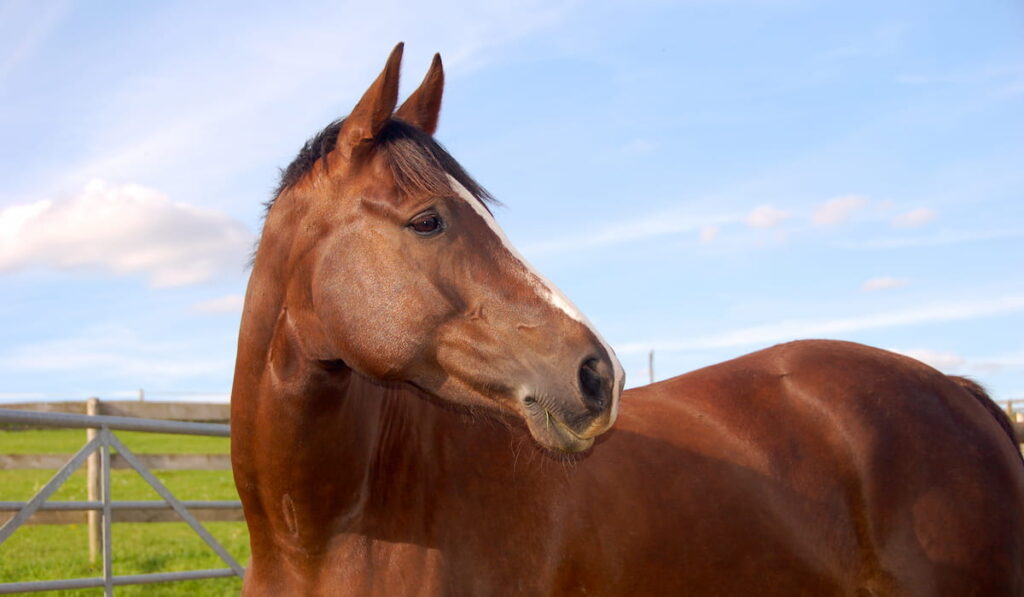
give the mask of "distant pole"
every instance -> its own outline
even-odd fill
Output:
[[[654,366],[654,351],[653,349],[649,351],[649,382],[653,384],[655,379]]]
[[[140,388],[138,391],[138,398],[140,402],[143,402],[145,399],[144,389]]]

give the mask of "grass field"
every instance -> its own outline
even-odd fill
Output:
[[[102,576],[101,564],[89,564],[87,528],[84,524],[22,526],[0,548],[0,582],[6,582]],[[114,574],[118,575],[227,567],[185,523],[118,523],[113,526]],[[238,500],[229,471],[154,471],[156,475],[179,499],[200,500]],[[0,454],[72,454],[84,444],[85,430],[31,430],[27,431],[0,431]],[[135,453],[228,453],[228,439],[129,432],[114,432]],[[116,595],[188,595],[192,596],[237,595],[241,587],[240,579],[214,579],[115,588]],[[0,475],[0,500],[26,501],[46,483],[55,471],[21,470],[1,470]],[[241,564],[246,565],[249,555],[247,530],[243,522],[209,522],[203,524]],[[114,470],[112,474],[112,497],[116,500],[159,500],[159,496],[133,470]],[[50,499],[63,500],[86,500],[84,466]],[[77,591],[35,593],[39,595],[102,595],[102,588]]]

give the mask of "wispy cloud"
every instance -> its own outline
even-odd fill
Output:
[[[1024,370],[1024,353],[1020,352],[993,356],[965,356],[953,351],[947,351],[922,348],[889,348],[893,351],[916,359],[944,372],[953,373],[991,374],[1011,370]]]
[[[869,291],[874,291],[891,289],[904,287],[908,285],[908,281],[904,279],[885,276],[868,279],[862,284],[862,290]]]
[[[44,200],[0,209],[0,272],[35,266],[63,269],[97,268],[119,274],[144,273],[154,287],[179,286],[203,282],[225,271],[242,269],[253,236],[242,224],[219,212],[172,201],[158,191],[137,185],[116,185],[95,179],[79,194],[67,200]]]
[[[858,38],[849,41],[845,44],[828,52],[827,56],[834,58],[850,58],[869,57],[874,58],[888,55],[898,48],[905,38],[909,28],[905,23],[890,22],[880,24]]]
[[[644,154],[649,153],[657,149],[657,144],[647,139],[641,138],[636,138],[624,144],[620,149],[621,153],[632,154]]]
[[[16,392],[0,392],[0,402],[31,401],[49,399],[60,397],[60,395],[53,395],[41,392],[26,392],[22,393]]]
[[[0,83],[34,52],[48,37],[67,13],[68,3],[63,1],[57,1],[41,3],[35,2],[15,2],[0,3]]]
[[[927,208],[918,208],[898,215],[892,219],[891,223],[894,227],[903,228],[912,228],[919,227],[935,219],[937,214],[934,210]]]
[[[926,235],[872,239],[854,243],[846,243],[838,245],[843,247],[865,249],[884,249],[941,246],[974,243],[1024,237],[1024,230],[1008,230],[964,231],[960,230],[931,233]]]
[[[967,363],[967,359],[960,355],[953,352],[936,351],[929,349],[889,349],[895,352],[916,359],[944,372],[951,372],[959,370]]]
[[[175,180],[188,171],[193,187],[209,180],[212,185],[276,152],[282,138],[294,138],[295,147],[315,131],[307,120],[309,114],[334,106],[329,118],[343,115],[381,67],[392,44],[404,39],[406,50],[407,85],[420,79],[433,52],[441,51],[449,78],[479,68],[495,58],[496,49],[565,19],[577,3],[563,0],[552,2],[492,2],[471,7],[455,2],[422,4],[385,1],[361,5],[324,3],[316,8],[317,19],[290,19],[286,27],[275,21],[242,15],[232,22],[233,34],[201,44],[203,55],[190,55],[191,47],[182,48],[182,56],[151,65],[149,71],[123,77],[106,94],[102,113],[83,115],[83,122],[93,122],[89,146],[101,148],[72,163],[63,164],[54,177],[58,188],[73,187],[95,177],[111,180]],[[328,117],[312,126],[324,126]]]
[[[220,359],[196,356],[197,347],[178,342],[165,342],[142,339],[134,332],[123,326],[95,326],[79,335],[6,348],[0,355],[0,370],[41,373],[65,373],[101,370],[107,375],[125,380],[139,380],[139,384],[155,382],[170,382],[180,379],[192,379],[205,375],[218,375],[231,370],[233,359],[229,354]]]
[[[846,195],[827,200],[816,209],[812,217],[812,222],[818,226],[834,226],[848,221],[854,212],[866,206],[868,202],[867,198],[859,195]]]
[[[968,359],[968,367],[981,373],[991,373],[1009,370],[1024,371],[1024,352],[1010,353],[987,357]]]
[[[230,392],[197,391],[158,390],[152,390],[148,388],[143,388],[144,396],[146,400],[182,402],[228,402],[230,398]],[[139,389],[133,390],[116,390],[102,393],[101,398],[112,399],[139,399]]]
[[[724,224],[740,221],[740,217],[735,214],[702,214],[688,213],[681,210],[670,210],[615,223],[595,229],[588,233],[568,235],[551,240],[529,243],[522,245],[522,252],[528,256],[537,256],[570,252],[645,240],[683,233],[713,234],[706,231]]]
[[[244,301],[244,296],[240,294],[231,294],[195,303],[192,307],[193,311],[210,314],[231,313],[241,312]]]
[[[710,243],[719,237],[720,227],[715,225],[707,225],[699,228],[698,236],[701,243]]]
[[[762,205],[755,208],[746,216],[745,221],[750,227],[759,228],[772,228],[777,226],[792,216],[789,212],[776,208],[771,205]]]
[[[987,65],[970,69],[964,69],[933,73],[912,72],[898,75],[895,79],[901,84],[918,86],[923,85],[974,85],[994,82],[998,83],[1019,82],[1024,75],[1024,65],[1018,64],[1003,64],[999,65]]]
[[[905,309],[824,320],[789,320],[737,329],[711,335],[674,341],[657,340],[616,344],[615,349],[623,354],[645,352],[652,349],[662,351],[688,351],[763,345],[802,338],[825,337],[871,330],[963,320],[995,316],[1024,311],[1024,295],[1009,295],[982,300],[932,303]]]

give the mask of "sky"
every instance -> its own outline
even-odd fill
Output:
[[[997,400],[1024,399],[1024,68],[1024,6],[1017,0],[865,2],[797,0],[398,2],[193,2],[134,3],[0,1],[0,401],[134,397],[142,387],[148,399],[227,400],[249,255],[278,174],[310,136],[351,109],[398,41],[405,41],[402,97],[419,83],[435,51],[444,59],[448,81],[437,139],[504,204],[495,214],[513,243],[581,308],[616,350],[632,387],[649,381],[648,353],[654,351],[654,377],[663,379],[792,339],[837,337],[912,355],[947,373],[970,375],[987,386]]]

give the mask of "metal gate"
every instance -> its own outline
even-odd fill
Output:
[[[0,423],[32,426],[93,429],[97,430],[91,439],[27,502],[0,502],[0,511],[17,511],[16,515],[0,528],[0,545],[37,510],[60,510],[99,511],[102,518],[101,538],[103,577],[6,583],[0,583],[0,594],[104,587],[105,595],[112,596],[114,586],[174,581],[244,576],[244,569],[202,525],[190,512],[188,508],[239,508],[239,501],[179,501],[116,436],[114,430],[229,437],[229,425],[120,417],[38,412],[0,409]],[[114,576],[112,572],[112,511],[121,509],[169,508],[174,510],[217,554],[230,568],[134,575]],[[111,499],[110,448],[116,449],[123,458],[165,501],[115,501]],[[101,501],[67,501],[47,502],[48,498],[96,451],[100,456]]]

